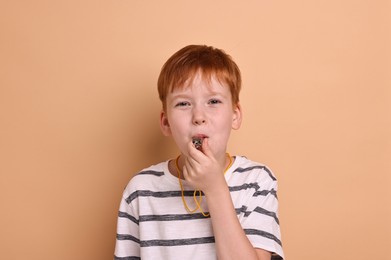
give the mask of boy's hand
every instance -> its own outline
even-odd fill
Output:
[[[208,138],[205,138],[202,143],[202,151],[195,148],[193,143],[189,141],[189,155],[186,159],[183,169],[183,175],[187,182],[196,189],[201,190],[207,195],[213,192],[218,192],[220,188],[223,188],[227,185],[224,177],[224,173],[225,161],[224,161],[223,165],[215,158],[208,144]]]

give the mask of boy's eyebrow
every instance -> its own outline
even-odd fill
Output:
[[[208,94],[208,96],[215,97],[213,96],[217,96],[221,98],[229,98],[229,94],[230,94],[229,92],[227,97],[227,94],[222,92],[210,91]]]
[[[172,99],[184,98],[188,98],[192,95],[187,94],[179,93],[177,94],[172,94]]]
[[[187,99],[192,98],[192,95],[190,94],[179,93],[177,94],[172,94],[172,97],[170,99],[174,100],[179,99]],[[224,94],[219,92],[212,91],[208,93],[207,96],[209,96],[213,97],[218,96],[223,98],[228,97]]]
[[[186,97],[188,96],[192,96],[192,94],[188,93],[185,91],[181,91],[178,93],[174,91],[175,92],[171,92],[171,94],[173,97],[182,96]],[[222,91],[218,91],[212,90],[209,89],[207,95],[224,95]]]
[[[226,96],[224,94],[224,93],[221,92],[211,91],[209,94],[213,96],[216,95]]]

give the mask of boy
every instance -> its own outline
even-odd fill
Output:
[[[231,129],[239,129],[242,121],[242,113],[239,101],[239,94],[241,87],[241,75],[238,67],[224,51],[211,47],[199,45],[189,45],[180,50],[167,60],[162,69],[158,81],[159,96],[163,107],[160,117],[160,123],[163,134],[173,138],[180,152],[178,157],[145,169],[132,178],[124,192],[119,211],[115,259],[270,259],[272,254],[277,254],[283,257],[278,216],[277,185],[276,179],[269,169],[242,156],[231,156],[226,151]]]

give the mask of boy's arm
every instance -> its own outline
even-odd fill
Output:
[[[216,248],[218,259],[258,259],[262,260],[271,259],[271,253],[262,249],[255,249],[248,239],[241,226],[236,214],[227,184],[225,187],[220,187],[219,189],[215,189],[206,194],[207,201],[213,227],[216,244]]]
[[[189,147],[189,153],[190,157],[184,165],[183,172],[185,179],[193,186],[200,189],[204,192],[207,202],[213,228],[215,238],[216,250],[218,259],[253,259],[270,260],[271,253],[262,249],[255,249],[247,237],[237,217],[236,213],[226,181],[223,173],[224,169],[214,158],[207,144],[207,139],[205,139],[203,145],[203,155],[190,144]]]

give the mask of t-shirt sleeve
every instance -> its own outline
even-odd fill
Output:
[[[125,190],[123,197],[122,197],[118,214],[116,243],[115,248],[114,259],[140,259],[140,251],[139,228],[139,217],[137,203],[138,203],[137,196],[135,196],[136,192],[130,193]]]
[[[244,217],[241,223],[244,230],[247,236],[254,247],[263,249],[277,254],[284,258],[282,247],[278,212],[277,181],[272,172],[264,166],[257,175],[257,180],[258,188],[249,194],[250,195],[246,202],[246,208]]]

